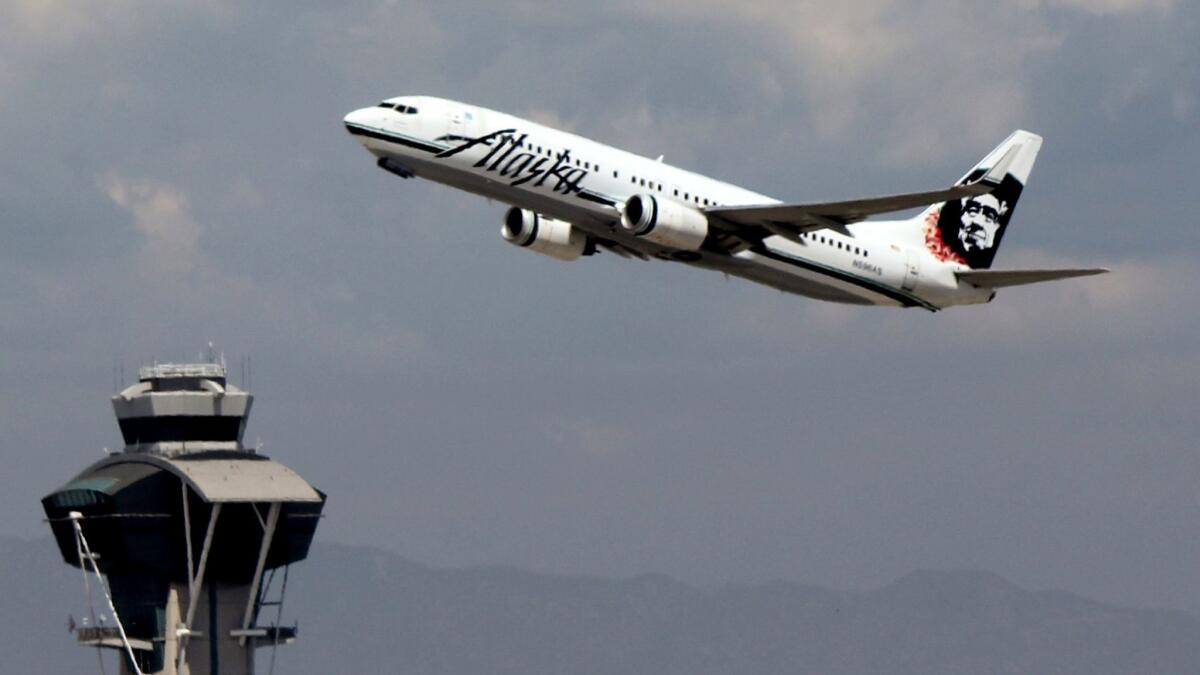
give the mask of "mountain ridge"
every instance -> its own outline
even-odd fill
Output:
[[[858,591],[829,589],[780,580],[754,584],[690,585],[659,573],[618,579],[538,573],[497,565],[448,569],[431,567],[380,549],[340,544],[316,544],[308,560],[292,569],[284,621],[300,620],[299,641],[277,652],[278,673],[381,672],[424,673],[622,673],[983,673],[1034,672],[1061,673],[1200,672],[1200,617],[1177,610],[1133,609],[1104,604],[1064,591],[1026,590],[991,572],[916,570],[876,589]],[[80,572],[61,563],[52,541],[0,537],[0,590],[6,599],[0,611],[8,672],[96,671],[96,654],[76,646],[66,630],[67,614],[84,612]]]

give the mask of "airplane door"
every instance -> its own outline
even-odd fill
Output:
[[[920,259],[918,253],[912,250],[906,250],[906,261],[904,278],[902,284],[902,289],[908,291],[913,291],[916,287],[919,280],[920,268]]]
[[[478,135],[479,120],[477,120],[475,113],[458,106],[450,105],[447,110],[447,135],[465,138],[472,138]]]

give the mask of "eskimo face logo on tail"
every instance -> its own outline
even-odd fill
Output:
[[[968,198],[961,201],[961,215],[958,236],[963,249],[968,252],[991,250],[995,245],[996,235],[1000,226],[1000,218],[1008,213],[1008,205],[991,194],[986,194]]]
[[[1023,188],[1022,184],[1011,175],[1006,175],[1000,185],[990,193],[944,203],[939,211],[931,212],[926,231],[926,244],[930,251],[941,260],[963,263],[974,269],[985,269],[991,266],[994,257]],[[967,177],[966,182],[975,181],[984,173],[980,168]]]
[[[580,182],[591,172],[571,164],[572,158],[568,149],[558,153],[553,158],[534,152],[528,142],[528,134],[518,134],[515,129],[504,129],[471,139],[444,137],[438,140],[464,140],[460,144],[436,154],[437,158],[449,158],[481,145],[488,150],[473,166],[509,179],[509,185],[515,187],[528,184],[538,188],[548,183],[554,193],[571,194],[580,192]]]

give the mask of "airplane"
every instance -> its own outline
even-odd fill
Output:
[[[801,296],[846,304],[915,307],[935,312],[949,306],[990,303],[999,288],[1105,273],[1108,269],[991,269],[992,262],[1033,166],[1043,138],[1028,131],[1016,130],[953,186],[940,190],[825,203],[787,203],[646,157],[490,109],[430,96],[398,96],[345,115],[344,126],[375,158],[377,166],[402,178],[420,177],[511,205],[502,218],[501,235],[508,243],[568,262],[603,250],[625,258],[669,260],[721,272]],[[899,220],[865,220],[870,216],[923,208],[919,215]]]

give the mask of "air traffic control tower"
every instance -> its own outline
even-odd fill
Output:
[[[80,644],[120,651],[123,674],[252,675],[255,649],[291,642],[297,629],[279,624],[288,565],[306,558],[326,497],[289,468],[243,446],[242,438],[253,396],[228,382],[223,364],[157,364],[139,370],[139,381],[111,398],[126,447],[94,464],[41,501],[64,561],[83,570],[90,594],[103,596],[75,632]]]

